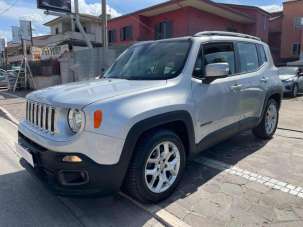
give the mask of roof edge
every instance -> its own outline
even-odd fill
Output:
[[[133,16],[140,16],[139,14],[147,11],[157,9],[157,8],[167,6],[171,4],[179,4],[180,2],[187,1],[185,0],[172,0],[168,1],[158,4],[142,9],[117,17],[111,19],[108,21],[113,21],[124,18],[124,17]],[[234,9],[227,6],[228,4],[214,2],[210,0],[204,0],[204,2],[217,6],[219,8],[230,11],[231,12],[248,18],[247,19],[253,20],[251,19],[254,19],[249,16],[251,15],[248,15],[239,11]],[[269,13],[263,10],[264,12],[268,14],[270,14]],[[260,8],[256,7],[257,8],[261,10]],[[241,6],[240,4],[239,6]]]

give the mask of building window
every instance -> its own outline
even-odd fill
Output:
[[[123,27],[120,32],[120,37],[121,41],[126,41],[131,40],[133,39],[133,35],[132,26],[125,26],[127,27]]]
[[[55,33],[56,35],[59,34],[59,30],[57,26],[55,29]]]
[[[226,31],[231,32],[237,32],[237,29],[235,27],[231,26],[227,27]]]
[[[295,56],[299,56],[301,51],[301,45],[298,43],[294,43],[292,46],[292,54]]]
[[[303,26],[303,17],[296,17],[294,22],[295,28],[302,28]]]
[[[75,32],[80,32],[80,29],[76,24],[75,28]],[[82,26],[84,31],[87,33],[87,29],[86,26]]]
[[[109,30],[108,33],[108,39],[109,43],[112,43],[116,42],[116,30]]]
[[[172,38],[173,34],[173,29],[172,22],[168,21],[164,21],[156,25],[155,30],[155,40],[162,39]]]

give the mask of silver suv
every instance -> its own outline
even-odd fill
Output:
[[[58,86],[34,92],[27,96],[26,119],[20,124],[18,150],[23,157],[20,162],[56,192],[62,195],[107,194],[122,189],[140,201],[149,202],[158,202],[169,196],[180,182],[187,160],[204,150],[244,130],[252,129],[254,134],[261,139],[271,139],[277,127],[283,89],[268,46],[257,38],[241,34],[222,32],[203,32],[190,37],[138,43],[131,47],[123,53],[101,79]]]

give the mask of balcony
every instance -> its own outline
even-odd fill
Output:
[[[84,37],[83,36],[80,32],[66,32],[63,34],[59,34],[50,36],[46,39],[39,41],[35,41],[34,45],[44,47],[42,46],[47,46],[64,42],[64,41],[73,40],[85,41]],[[87,33],[86,35],[91,42],[100,42],[97,38],[95,34]]]

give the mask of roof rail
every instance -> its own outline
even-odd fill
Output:
[[[245,34],[239,33],[230,32],[220,31],[203,31],[205,32],[200,32],[195,34],[193,37],[210,36],[225,36],[238,37],[252,39],[256,40],[261,41],[261,39],[257,37]]]

